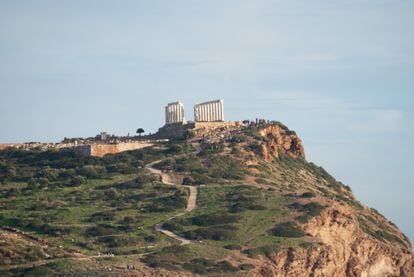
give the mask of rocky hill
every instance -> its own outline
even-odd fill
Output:
[[[0,223],[2,227],[0,241],[0,272],[3,276],[24,274],[45,276],[60,274],[112,274],[134,276],[192,276],[197,275],[218,276],[413,276],[413,257],[409,240],[397,227],[374,209],[368,208],[355,199],[350,188],[336,180],[322,168],[305,160],[305,152],[299,137],[281,123],[273,122],[234,128],[218,128],[191,138],[165,143],[156,143],[153,147],[102,157],[83,157],[68,152],[7,149],[0,152]]]

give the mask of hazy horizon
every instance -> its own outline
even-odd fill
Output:
[[[322,166],[337,179],[350,186],[359,200],[370,207],[374,207],[395,223],[414,241],[413,200],[414,194],[412,164],[414,133],[414,77],[414,16],[414,2],[405,0],[329,1],[229,1],[55,1],[0,1],[0,125],[0,142],[7,143],[30,141],[59,141],[66,137],[81,137],[94,136],[102,130],[117,135],[133,134],[139,126],[152,133],[164,124],[164,105],[180,99],[185,105],[187,119],[192,119],[192,107],[195,103],[219,98],[224,100],[226,121],[262,118],[280,121],[296,132],[303,141],[308,160]]]

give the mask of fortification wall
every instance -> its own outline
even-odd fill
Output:
[[[103,144],[97,143],[70,148],[64,149],[68,151],[73,151],[81,155],[86,156],[91,156],[102,157],[108,154],[115,154],[126,151],[135,150],[147,147],[154,145],[150,143],[134,142],[126,142],[128,143],[108,144]]]
[[[21,144],[0,144],[0,150],[1,150],[11,147],[17,148],[21,147]]]
[[[133,142],[129,142],[129,143],[107,144],[94,144],[90,145],[90,154],[91,156],[102,157],[107,154],[114,154],[126,151],[135,150],[151,146],[152,144],[147,143]]]

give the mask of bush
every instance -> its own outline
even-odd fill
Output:
[[[262,154],[262,148],[260,144],[261,143],[259,143],[255,141],[250,144],[249,144],[245,147],[247,151],[253,152],[254,153],[260,155]]]
[[[289,205],[289,207],[298,211],[306,213],[306,215],[313,216],[317,216],[321,214],[321,213],[325,208],[325,207],[316,202],[311,202],[303,205],[297,202],[293,203],[294,204]]]
[[[194,183],[192,184],[198,185],[207,184],[212,182],[212,180],[207,174],[203,174],[193,173],[192,176],[194,180]]]
[[[183,231],[183,227],[179,224],[175,222],[165,222],[162,227],[167,230],[174,232],[178,231],[179,232]]]
[[[195,225],[202,226],[206,226],[219,225],[237,222],[240,218],[240,217],[234,215],[230,215],[225,213],[219,213],[221,214],[213,213],[215,214],[210,214],[202,215],[191,218],[191,223]]]
[[[106,236],[113,235],[117,233],[116,228],[110,225],[106,224],[99,224],[101,225],[91,227],[87,229],[85,233],[86,233],[87,236]]]
[[[118,189],[112,188],[110,188],[104,191],[104,193],[105,195],[107,200],[117,200],[119,196],[119,194],[117,190]]]
[[[255,268],[255,266],[251,264],[242,264],[239,266],[240,270],[247,271],[249,271]]]
[[[208,167],[209,175],[214,178],[230,179],[239,180],[243,179],[246,173],[246,169],[236,160],[226,156],[213,156],[207,163]]]
[[[215,226],[208,228],[203,228],[197,229],[193,231],[188,231],[184,233],[184,236],[189,239],[194,240],[207,239],[220,241],[223,240],[228,240],[233,239],[235,235],[236,227],[231,225],[223,225],[221,226]]]
[[[44,167],[37,175],[37,177],[42,177],[47,179],[51,181],[57,180],[57,179],[59,175],[59,170],[52,168],[48,167]]]
[[[83,176],[79,175],[75,175],[77,176],[72,177],[70,182],[71,186],[79,186],[86,183],[86,179]]]
[[[180,191],[178,191],[174,193],[174,195],[158,198],[152,201],[152,202],[145,206],[146,211],[149,212],[168,212],[173,211],[177,209],[182,209],[186,208],[187,204],[187,198],[186,198],[182,196]]]
[[[106,168],[102,166],[96,165],[86,165],[79,169],[78,172],[79,174],[84,176],[88,178],[99,178],[106,173]]]
[[[191,177],[191,176],[187,176],[183,178],[182,186],[183,185],[193,185],[195,181],[194,178]]]
[[[249,256],[254,258],[258,256],[259,255],[263,255],[267,257],[271,256],[272,254],[276,253],[280,250],[280,246],[278,245],[268,245],[264,246],[255,248],[248,249],[243,251],[243,253],[247,254]]]
[[[110,211],[101,211],[103,212],[98,212],[93,214],[89,217],[89,221],[93,222],[102,221],[110,221],[114,220],[115,216],[114,212]]]
[[[122,162],[118,162],[120,163],[116,163],[109,165],[106,167],[109,172],[113,173],[115,172],[123,174],[129,174],[137,172],[138,168],[130,163]]]
[[[235,143],[239,143],[246,142],[248,139],[249,138],[245,135],[234,135],[230,140],[230,142]]]
[[[166,151],[166,153],[171,154],[179,154],[183,152],[183,147],[180,145],[176,144],[172,144]]]
[[[196,274],[201,274],[203,275],[208,273],[206,267],[204,265],[196,263],[184,263],[183,266],[184,269],[188,271],[192,272]]]
[[[312,192],[307,192],[303,193],[300,197],[305,198],[311,198],[316,197],[316,194]]]
[[[271,230],[270,231],[271,234],[275,236],[282,237],[288,237],[292,238],[299,237],[303,237],[305,234],[301,228],[294,222],[287,222],[278,225]]]
[[[239,268],[232,265],[232,264],[227,261],[223,261],[218,263],[217,269],[222,272],[235,272],[239,271]]]
[[[242,246],[238,245],[230,244],[232,245],[227,245],[223,248],[230,250],[241,250],[242,248]]]
[[[307,212],[310,216],[317,216],[321,214],[321,213],[325,208],[324,206],[320,205],[321,204],[314,202],[310,202],[312,203],[305,204],[303,207]]]
[[[144,238],[145,242],[150,243],[155,243],[157,240],[155,236],[151,235],[150,235],[148,236],[147,236]]]

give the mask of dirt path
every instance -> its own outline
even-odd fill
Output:
[[[164,234],[176,240],[180,241],[180,244],[183,245],[190,244],[191,241],[179,236],[172,232],[163,228],[163,224],[168,221],[178,217],[182,216],[187,213],[190,212],[196,208],[197,194],[197,187],[193,186],[184,186],[190,189],[190,193],[186,209],[182,212],[170,218],[155,225],[155,230]],[[178,186],[178,185],[173,183],[169,175],[165,173],[160,170],[152,167],[163,160],[157,160],[145,166],[151,173],[161,175],[161,181],[165,184],[169,185]]]

